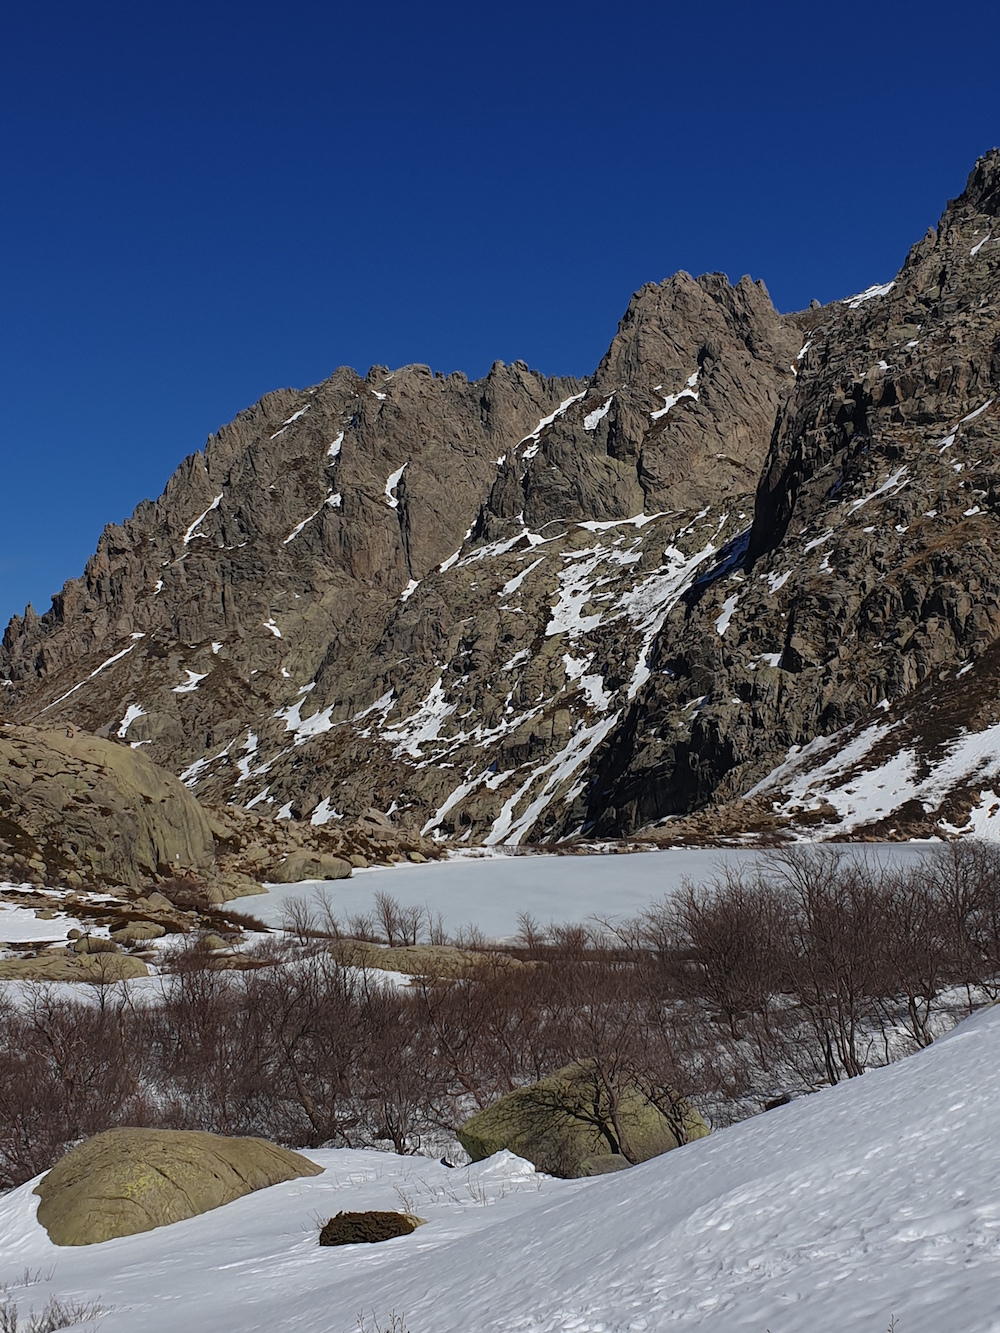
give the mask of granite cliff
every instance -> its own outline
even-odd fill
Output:
[[[0,648],[5,716],[15,724],[71,725],[134,747],[179,777],[200,800],[313,830],[347,830],[377,818],[413,838],[497,844],[590,835],[722,836],[795,830],[885,836],[983,826],[1000,764],[1000,648],[1000,402],[1000,152],[979,160],[964,192],[909,254],[895,280],[825,307],[779,316],[760,282],[681,274],[635,293],[606,355],[589,380],[551,380],[515,362],[476,382],[418,367],[338,372],[312,390],[272,392],[182,463],[161,496],[105,532],[81,579],[69,580],[46,614],[14,618]]]

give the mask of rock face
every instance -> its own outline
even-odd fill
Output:
[[[622,1086],[614,1113],[599,1081],[594,1079],[592,1062],[581,1061],[529,1086],[515,1090],[465,1121],[456,1136],[475,1162],[505,1149],[531,1161],[540,1170],[563,1178],[599,1174],[652,1158],[708,1133],[708,1127],[695,1110],[681,1102],[679,1112],[681,1130],[648,1101],[633,1083]]]
[[[740,566],[693,585],[665,622],[656,646],[656,670],[606,754],[588,794],[588,816],[598,831],[630,827],[752,794],[801,826],[881,836],[962,828],[997,770],[998,742],[963,747],[963,735],[995,728],[1000,624],[1000,486],[996,468],[1000,430],[1000,210],[1000,153],[992,152],[975,167],[965,192],[912,250],[896,280],[800,318],[806,333],[796,383],[778,414]],[[733,822],[752,825],[756,814],[744,807]]]
[[[963,194],[910,254],[895,281],[825,307],[779,317],[760,283],[681,274],[635,293],[607,354],[589,380],[548,380],[516,362],[475,383],[418,367],[339,372],[312,390],[271,393],[180,466],[161,498],[105,532],[83,578],[68,582],[48,613],[13,619],[0,650],[8,715],[19,723],[72,721],[141,749],[214,806],[238,805],[317,834],[439,839],[498,845],[584,833],[619,837],[669,821],[665,834],[798,826],[864,834],[964,827],[1000,768],[1000,744],[951,764],[962,735],[999,725],[1000,649],[1000,484],[994,464],[1000,430],[1000,153],[979,161]],[[851,806],[858,746],[870,764],[905,775],[877,804]],[[801,750],[828,742],[821,765],[801,768]],[[948,756],[952,777],[939,791],[930,779]],[[315,852],[367,855],[367,851],[315,845]]]
[[[257,1138],[228,1138],[203,1132],[136,1129],[116,1129],[101,1133],[68,1152],[42,1179],[34,1192],[40,1196],[37,1218],[56,1245],[86,1245],[149,1230],[201,1214],[255,1191],[297,1177],[320,1174],[323,1169],[303,1156]]]

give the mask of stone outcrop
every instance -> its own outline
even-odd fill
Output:
[[[128,1128],[105,1131],[71,1150],[44,1176],[34,1192],[40,1196],[37,1218],[56,1245],[87,1245],[168,1225],[222,1206],[251,1192],[299,1177],[320,1174],[323,1170],[308,1158],[258,1138],[230,1138],[202,1132]]]
[[[589,380],[555,380],[499,363],[478,383],[417,367],[338,372],[318,387],[269,394],[179,467],[162,496],[106,531],[82,579],[69,581],[48,613],[14,618],[0,648],[6,710],[16,723],[76,723],[154,758],[229,822],[237,806],[281,833],[231,839],[219,865],[225,874],[261,879],[297,850],[349,860],[430,855],[428,840],[497,844],[586,835],[619,837],[660,825],[731,836],[745,814],[760,832],[844,827],[843,805],[828,794],[790,805],[780,765],[816,740],[891,723],[916,782],[965,731],[995,724],[1000,630],[1000,483],[994,463],[1000,430],[1000,153],[979,161],[964,192],[909,255],[895,280],[834,304],[780,317],[760,282],[681,274],[636,292],[606,355]],[[867,833],[964,827],[982,766],[942,797],[898,801]]]
[[[895,800],[874,790],[868,814],[825,806],[822,774],[800,804],[778,806],[806,827],[893,836],[963,827],[978,787],[976,762],[919,802],[906,797],[967,732],[995,725],[1000,625],[1000,486],[995,470],[1000,436],[1000,244],[1000,152],[979,162],[964,193],[912,250],[895,281],[800,317],[805,332],[796,382],[776,421],[741,560],[694,586],[665,620],[655,648],[656,669],[606,749],[588,794],[585,820],[597,833],[635,827],[711,805],[721,810],[762,782],[780,798],[782,776],[768,777],[788,754],[838,732],[845,751],[866,728],[893,734],[875,749],[862,740],[863,770],[898,755]],[[851,795],[850,764],[838,774]]]
[[[141,959],[126,954],[105,952],[81,955],[72,950],[54,949],[44,951],[32,957],[16,958],[0,958],[0,980],[10,980],[40,982],[76,982],[103,985],[149,976],[148,968]]]

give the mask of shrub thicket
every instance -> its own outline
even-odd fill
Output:
[[[725,873],[707,886],[690,886],[626,924],[541,928],[527,916],[506,958],[485,952],[482,963],[456,979],[424,979],[404,990],[384,984],[377,971],[340,966],[330,954],[330,936],[353,934],[403,946],[425,938],[440,946],[443,931],[382,898],[375,917],[340,924],[299,914],[282,941],[269,944],[246,971],[219,971],[204,950],[185,951],[156,1003],[121,986],[87,988],[76,1000],[46,987],[7,991],[0,1001],[0,1187],[10,1187],[49,1167],[71,1142],[116,1125],[151,1125],[263,1136],[295,1147],[384,1145],[404,1153],[436,1141],[473,1111],[576,1060],[590,1061],[602,1103],[613,1109],[624,1085],[638,1086],[669,1117],[690,1101],[715,1125],[739,1118],[782,1096],[850,1077],[927,1044],[962,1012],[1000,995],[1000,850],[962,840],[902,870],[824,849],[777,851],[742,873]],[[473,931],[459,942],[475,951],[483,945]]]

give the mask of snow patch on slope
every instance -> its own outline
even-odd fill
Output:
[[[223,497],[223,493],[220,493],[211,503],[192,523],[187,529],[183,538],[183,545],[187,546],[194,536],[202,536],[202,534],[197,533],[197,529],[204,520],[213,510],[217,509]]]

